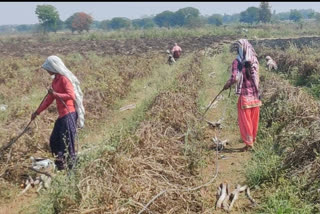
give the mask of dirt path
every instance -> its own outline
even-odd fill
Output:
[[[227,213],[222,210],[215,210],[217,188],[221,182],[225,182],[229,184],[229,188],[234,189],[237,184],[246,185],[245,166],[251,157],[251,152],[241,152],[240,149],[245,146],[241,140],[237,120],[237,111],[236,106],[237,98],[234,94],[234,90],[233,88],[229,96],[229,90],[222,93],[213,106],[207,113],[205,118],[209,121],[217,121],[222,119],[222,129],[213,129],[208,126],[205,130],[205,135],[206,141],[212,142],[212,138],[215,136],[222,140],[228,139],[229,143],[224,150],[218,153],[218,162],[214,164],[216,160],[216,152],[214,148],[211,151],[212,156],[206,169],[204,169],[202,173],[205,178],[204,180],[209,180],[215,172],[217,166],[218,168],[218,175],[213,184],[206,189],[202,189],[202,194],[209,200],[205,201],[213,208],[204,213]],[[212,99],[216,96],[223,86],[225,82],[229,77],[229,73],[227,72],[227,68],[232,59],[230,55],[227,56],[220,54],[208,60],[205,64],[204,75],[207,75],[213,71],[215,72],[215,76],[212,78],[206,78],[206,84],[204,92],[205,100],[205,104],[210,103]],[[236,214],[241,213],[250,213],[254,211],[250,206],[250,202],[246,197],[244,193],[241,193],[231,212]],[[254,190],[251,194],[254,199]]]

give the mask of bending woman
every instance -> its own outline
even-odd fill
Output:
[[[236,94],[239,95],[237,107],[238,109],[238,122],[242,139],[245,144],[244,151],[248,150],[249,148],[253,148],[256,139],[258,127],[260,107],[262,104],[260,100],[259,89],[259,63],[257,59],[257,55],[251,44],[245,39],[241,39],[236,42],[236,46],[238,55],[232,64],[232,71],[231,76],[224,86],[225,90],[229,88],[232,84],[237,83],[236,88]]]
[[[79,86],[80,83],[70,70],[66,67],[60,58],[56,56],[49,56],[42,66],[51,76],[55,76],[52,82],[52,87],[48,91],[48,95],[37,111],[32,114],[31,119],[32,120],[43,111],[50,106],[50,104],[56,99],[56,104],[59,115],[58,119],[55,122],[53,130],[50,139],[50,146],[52,154],[55,156],[55,163],[58,170],[65,169],[65,163],[67,162],[69,168],[72,168],[76,159],[75,144],[75,140],[77,121],[80,128],[84,127],[84,118],[83,95]]]

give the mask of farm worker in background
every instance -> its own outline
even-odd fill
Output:
[[[67,68],[59,57],[55,56],[49,56],[41,67],[44,69],[54,78],[52,82],[52,88],[48,89],[48,95],[37,111],[32,114],[31,118],[32,120],[43,111],[55,100],[59,115],[59,116],[55,123],[50,139],[50,148],[56,159],[55,162],[58,170],[64,170],[66,161],[70,170],[73,167],[76,159],[75,146],[75,140],[77,121],[80,128],[84,127],[84,115],[85,111],[83,105],[83,94],[80,88],[80,83],[74,74]],[[66,159],[66,149],[69,152]]]
[[[182,51],[181,47],[178,46],[177,43],[174,43],[174,47],[172,48],[171,52],[175,60],[176,62],[177,60],[180,56]]]
[[[167,62],[170,66],[171,65],[176,62],[174,58],[170,52],[171,51],[167,50],[168,58]]]
[[[262,104],[260,99],[259,90],[259,63],[257,59],[257,55],[254,49],[250,43],[245,39],[241,39],[235,43],[238,55],[232,63],[231,76],[224,86],[225,91],[233,84],[237,82],[236,89],[236,94],[239,95],[237,107],[238,109],[238,122],[242,139],[246,145],[242,150],[246,151],[250,148],[253,148],[257,133],[258,128],[260,107]]]

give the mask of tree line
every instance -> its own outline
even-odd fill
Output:
[[[146,17],[138,19],[130,19],[123,17],[115,17],[110,20],[104,20],[100,21],[94,20],[92,16],[84,12],[76,12],[64,21],[60,19],[59,13],[55,7],[51,5],[37,5],[35,12],[39,20],[39,24],[29,25],[10,25],[0,26],[0,32],[11,30],[21,32],[40,31],[45,33],[48,32],[56,32],[59,30],[69,29],[72,33],[77,32],[89,31],[91,29],[113,30],[124,29],[148,29],[158,27],[164,27],[168,28],[179,27],[189,27],[187,28],[200,27],[206,25],[212,25],[219,26],[225,24],[236,23],[240,22],[250,24],[276,22],[278,21],[291,20],[295,22],[299,22],[303,19],[308,19],[315,18],[320,21],[320,14],[311,9],[303,10],[292,10],[289,12],[276,13],[275,11],[271,12],[271,8],[268,2],[261,2],[259,7],[249,7],[244,11],[231,15],[212,14],[211,16],[205,16],[201,15],[198,9],[191,7],[182,8],[174,12],[167,10],[160,13],[154,16]]]

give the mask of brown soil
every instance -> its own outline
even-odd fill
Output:
[[[307,46],[313,46],[311,47],[319,46],[320,42],[320,37],[315,36],[309,37],[311,36],[305,36],[307,37],[289,38],[283,38],[267,39],[249,40],[249,41],[255,48],[255,49],[259,47],[266,47],[275,48],[277,47],[283,50],[284,50],[289,47],[290,44],[294,44],[298,47]]]
[[[128,55],[141,54],[153,52],[165,52],[166,50],[171,48],[173,43],[176,42],[183,48],[183,52],[188,53],[201,50],[208,47],[215,48],[217,44],[221,43],[223,41],[233,41],[239,38],[233,36],[204,36],[200,37],[190,37],[177,39],[161,38],[155,38],[149,39],[145,38],[121,40],[116,40],[112,39],[93,41],[88,40],[84,41],[76,41],[64,40],[57,42],[32,42],[27,39],[21,38],[14,40],[14,42],[0,42],[0,50],[1,48],[0,56],[11,56],[22,57],[26,55],[33,54],[44,56],[56,54],[61,54],[63,55],[74,52],[84,54],[87,52],[93,51],[98,55]],[[254,46],[261,45],[268,47],[279,47],[284,49],[291,43],[295,44],[299,46],[304,45],[313,45],[320,44],[320,37],[299,37],[300,38],[265,39],[249,40]]]
[[[164,52],[168,49],[171,49],[174,42],[177,42],[183,49],[184,54],[210,47],[214,44],[218,43],[223,40],[232,40],[237,39],[230,36],[204,36],[202,37],[191,37],[180,39],[144,39],[110,40],[88,41],[71,41],[47,42],[33,42],[23,39],[18,39],[13,42],[0,42],[0,47],[1,51],[0,56],[10,56],[23,57],[24,55],[33,54],[45,56],[56,54],[60,54],[64,55],[73,52],[83,54],[90,51],[94,51],[98,55],[114,55],[112,54],[128,55],[139,54],[151,52]]]

